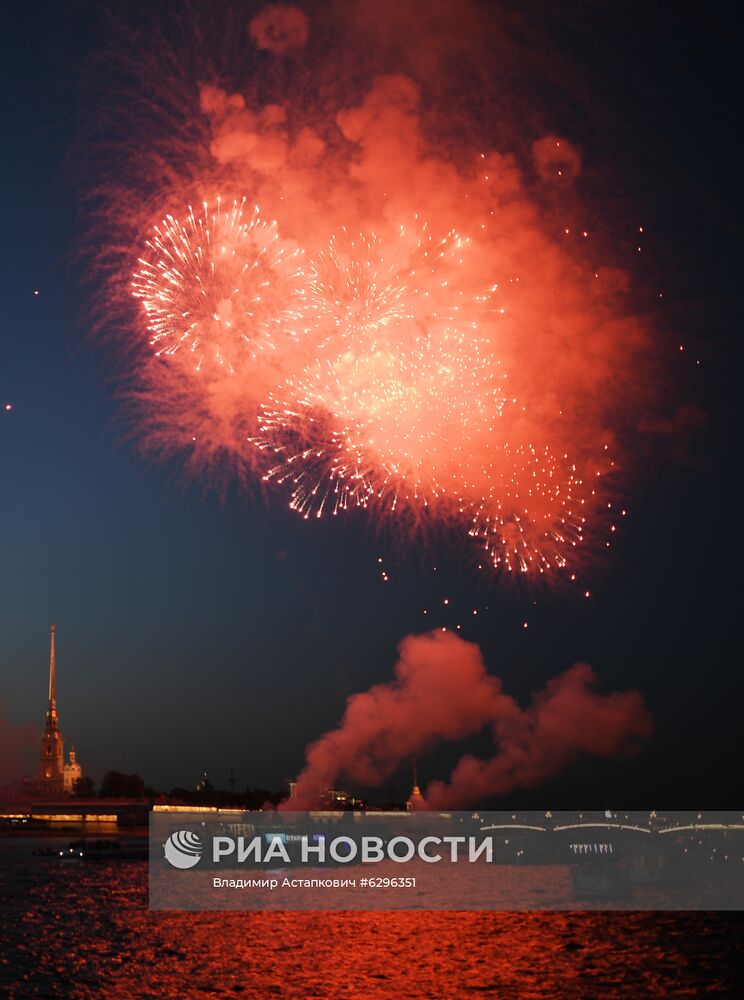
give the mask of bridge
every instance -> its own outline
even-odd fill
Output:
[[[702,812],[678,811],[662,813],[656,811],[644,812],[615,812],[608,810],[601,813],[555,812],[505,813],[477,812],[473,814],[473,819],[482,821],[480,828],[483,832],[502,833],[533,832],[537,833],[586,832],[624,832],[648,835],[654,834],[663,835],[716,831],[723,832],[744,832],[744,814],[737,812]]]

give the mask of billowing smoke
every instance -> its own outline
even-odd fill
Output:
[[[534,787],[554,776],[582,754],[609,757],[634,753],[653,731],[652,719],[641,694],[632,690],[603,694],[596,691],[597,679],[590,665],[578,662],[537,692],[525,708],[503,691],[500,679],[487,672],[479,647],[449,632],[438,631],[406,637],[400,644],[394,680],[373,686],[369,691],[350,696],[340,725],[307,747],[305,767],[297,780],[296,797],[284,804],[286,808],[310,808],[342,776],[367,789],[381,786],[402,764],[444,742],[459,741],[490,728],[494,742],[494,754],[489,760],[463,755],[447,781],[433,781],[424,792],[429,808],[468,808],[517,788]]]
[[[627,282],[587,223],[579,198],[585,153],[571,136],[555,135],[546,108],[539,123],[533,94],[563,71],[560,57],[503,9],[460,4],[377,3],[324,3],[308,15],[293,5],[246,6],[241,24],[196,8],[146,39],[144,27],[126,73],[139,75],[139,93],[128,92],[129,147],[113,176],[124,178],[103,196],[110,228],[106,262],[115,264],[108,307],[116,322],[134,430],[149,451],[180,457],[200,477],[232,471],[308,517],[362,507],[382,522],[446,525],[472,541],[474,556],[504,570],[555,577],[610,543],[630,430],[638,427],[650,333],[634,309]]]

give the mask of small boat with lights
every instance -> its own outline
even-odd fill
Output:
[[[65,863],[75,863],[95,861],[109,862],[113,861],[144,860],[148,859],[148,848],[147,843],[135,844],[122,844],[118,841],[112,840],[83,840],[72,841],[63,849],[47,849],[33,853],[51,856],[56,856]]]

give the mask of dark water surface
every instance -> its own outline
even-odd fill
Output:
[[[0,997],[157,997],[226,996],[298,998],[432,998],[489,997],[526,998],[677,997],[744,997],[744,913],[613,913],[583,912],[489,913],[410,912],[384,913],[149,913],[147,867],[145,862],[70,864],[31,855],[34,847],[65,842],[0,838]]]

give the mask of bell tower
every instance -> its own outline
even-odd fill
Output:
[[[58,724],[55,684],[55,625],[51,624],[51,638],[49,680],[49,701],[44,732],[41,741],[41,754],[37,782],[50,795],[62,794],[64,787],[63,739]]]

